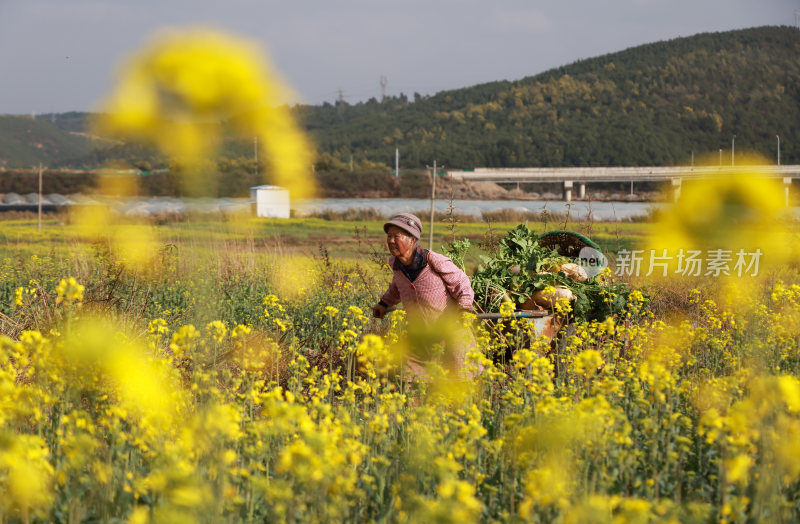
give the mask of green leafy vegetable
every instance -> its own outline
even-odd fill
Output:
[[[484,312],[496,312],[504,301],[514,301],[518,306],[529,300],[533,293],[548,286],[562,286],[571,290],[575,296],[572,306],[574,320],[602,320],[609,316],[623,314],[627,306],[630,290],[626,283],[610,282],[601,274],[583,282],[576,282],[558,270],[563,263],[578,261],[562,256],[555,251],[538,245],[535,233],[524,224],[520,224],[499,241],[497,253],[490,257],[481,257],[483,262],[471,279],[477,307]],[[464,251],[460,255],[463,261]]]

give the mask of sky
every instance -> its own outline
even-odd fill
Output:
[[[577,61],[643,44],[696,34],[767,25],[795,25],[795,10],[800,10],[800,0],[409,0],[404,2],[369,0],[0,0],[0,114],[22,114],[92,110],[111,89],[121,62],[160,31],[169,28],[210,27],[255,41],[294,91],[285,102],[315,104],[335,101],[341,95],[349,104],[381,97],[380,76],[386,76],[386,95],[425,95],[497,80],[515,80]]]

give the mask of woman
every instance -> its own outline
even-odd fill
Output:
[[[409,213],[402,213],[395,216],[383,225],[387,236],[387,245],[391,254],[389,264],[393,271],[393,277],[388,289],[373,310],[375,318],[383,318],[388,308],[402,302],[407,310],[409,323],[420,322],[432,326],[446,310],[472,311],[474,295],[468,276],[446,256],[421,248],[419,244],[422,227],[420,219]],[[469,338],[463,332],[460,336],[461,344],[449,340],[446,356],[447,366],[460,375],[463,371]],[[430,355],[409,356],[409,366],[415,374],[424,376],[421,365]]]

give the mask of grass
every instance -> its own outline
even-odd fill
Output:
[[[230,242],[250,245],[259,250],[306,254],[315,253],[321,244],[334,256],[344,258],[355,258],[361,255],[358,251],[359,241],[378,245],[384,241],[382,226],[385,220],[359,221],[333,221],[316,218],[258,219],[247,217],[234,217],[225,221],[212,219],[168,223],[155,227],[159,238],[164,244],[214,244]],[[79,231],[65,220],[56,217],[43,220],[42,233],[36,232],[36,219],[0,220],[0,252],[10,246],[14,249],[42,249],[47,252],[57,246],[73,246]],[[605,250],[615,251],[632,246],[650,230],[649,224],[642,223],[530,222],[530,227],[536,231],[543,232],[556,229],[570,229],[588,235]],[[462,222],[455,225],[456,238],[469,238],[475,245],[491,234],[501,236],[518,224],[510,222],[490,223]],[[434,227],[434,250],[440,250],[442,245],[452,238],[448,223],[439,220]],[[424,224],[422,244],[427,247],[428,224]]]

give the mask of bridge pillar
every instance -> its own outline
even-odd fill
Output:
[[[786,207],[790,206],[789,205],[789,197],[790,189],[792,181],[792,178],[788,177],[784,177],[783,180],[784,185],[785,203]]]
[[[573,181],[569,180],[565,180],[563,183],[563,200],[566,202],[570,202],[572,199],[572,193]]]
[[[579,183],[578,186],[578,193],[577,197],[580,199],[585,199],[586,195],[586,184],[584,183]]]
[[[672,189],[673,195],[673,201],[676,202],[679,200],[681,191],[682,180],[680,177],[671,178]]]

